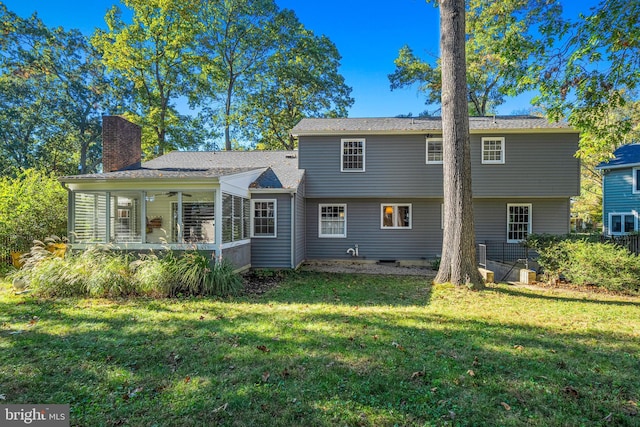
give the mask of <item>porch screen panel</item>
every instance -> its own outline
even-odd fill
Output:
[[[223,243],[227,243],[236,241],[245,240],[250,238],[250,200],[242,197],[223,193],[223,208],[222,229]]]
[[[183,225],[183,238],[186,243],[215,243],[215,214],[213,196],[212,192],[207,193],[203,192],[188,192],[183,192],[183,211],[182,215]]]
[[[106,243],[106,193],[90,193],[76,192],[74,195],[73,230],[72,235],[73,242],[78,243]]]
[[[110,223],[110,238],[112,242],[119,243],[141,243],[141,226],[142,222],[140,213],[141,193],[137,192],[112,192],[110,210],[111,214]]]
[[[145,227],[146,225],[146,243],[164,244],[167,243],[177,243],[178,228],[177,219],[177,212],[172,206],[177,205],[178,195],[177,191],[148,191],[145,198],[146,210]]]

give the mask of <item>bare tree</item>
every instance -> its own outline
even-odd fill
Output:
[[[442,258],[435,282],[440,283],[466,284],[474,289],[484,288],[483,280],[477,268],[475,248],[475,236],[472,201],[470,146],[467,94],[465,47],[465,0],[440,0],[440,41],[442,80],[443,171],[444,175],[444,228]]]

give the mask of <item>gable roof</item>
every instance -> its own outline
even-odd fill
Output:
[[[622,168],[640,165],[640,144],[627,144],[629,145],[624,145],[615,150],[613,154],[615,157],[607,161],[602,162],[595,167],[600,170]]]
[[[161,179],[176,179],[219,178],[249,171],[262,169],[269,170],[276,177],[270,176],[268,180],[264,171],[260,176],[251,186],[251,188],[273,188],[296,189],[304,173],[298,166],[297,151],[257,151],[222,151],[196,152],[174,151],[144,163],[137,167],[126,168],[115,172],[60,177],[61,182],[84,180]]]
[[[304,118],[292,129],[291,133],[294,137],[339,134],[380,134],[403,133],[429,133],[433,132],[440,133],[442,129],[442,121],[440,117],[422,117],[414,118]],[[543,132],[556,132],[579,133],[565,123],[552,123],[544,118],[527,115],[516,115],[514,116],[503,116],[469,117],[470,133],[477,133],[488,131],[518,131],[525,130]]]

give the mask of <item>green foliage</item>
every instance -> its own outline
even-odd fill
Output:
[[[640,293],[640,257],[613,243],[607,242],[603,243],[599,241],[599,236],[595,235],[590,238],[578,235],[559,236],[545,235],[530,235],[525,243],[539,253],[538,263],[544,270],[548,280],[553,281],[563,276],[572,283],[579,285],[592,285],[614,291],[636,294]]]
[[[86,250],[70,254],[63,258],[56,256],[47,250],[47,243],[37,242],[25,258],[25,264],[22,269],[13,273],[8,277],[25,281],[36,294],[47,297],[87,296],[112,298],[140,295],[163,297],[183,295],[198,295],[223,296],[236,293],[241,289],[243,282],[241,276],[235,272],[232,263],[222,259],[215,262],[202,253],[188,252],[179,257],[170,252],[161,257],[154,255],[142,255],[133,260],[133,255],[112,250],[107,246],[95,246]]]
[[[149,2],[145,0],[126,0],[122,3],[132,11],[132,23],[126,23],[119,8],[115,6],[105,15],[108,31],[98,30],[92,38],[92,43],[101,54],[104,65],[115,74],[119,85],[129,87],[133,96],[128,118],[143,126],[144,146],[144,153],[150,157],[180,148],[194,148],[191,140],[184,145],[170,136],[180,134],[182,129],[187,129],[180,124],[191,121],[180,117],[174,104],[179,97],[189,95],[193,86],[191,76],[194,69],[193,42],[195,23],[192,9],[197,6],[197,2],[172,0],[157,2]]]
[[[10,284],[0,284],[0,322],[2,329],[0,368],[4,404],[31,402],[73,402],[72,425],[84,426],[119,424],[131,426],[408,426],[637,426],[640,383],[636,377],[640,354],[638,298],[556,289],[535,290],[509,285],[491,285],[485,293],[472,292],[453,286],[428,286],[430,277],[311,273],[295,272],[265,294],[228,298],[186,298],[179,301],[138,298],[113,301],[92,298],[47,300],[26,294],[15,295]]]
[[[582,241],[566,241],[559,244],[567,254],[567,260],[564,265],[563,271],[568,280],[579,285],[594,285],[610,290],[636,294],[640,294],[640,258],[626,249],[611,243],[597,243]]]
[[[204,254],[200,252],[187,252],[174,263],[173,272],[176,278],[180,278],[180,283],[175,292],[191,295],[226,295],[233,294],[240,290],[242,283],[240,276],[234,272],[233,265],[224,259],[215,260],[208,257]]]
[[[488,114],[504,102],[505,96],[516,95],[522,91],[521,80],[526,78],[529,64],[536,63],[539,56],[549,48],[557,34],[567,26],[560,18],[561,7],[558,1],[537,0],[525,2],[518,0],[473,0],[467,2],[466,19],[466,53],[469,114],[483,116]],[[431,61],[425,61],[415,55],[411,47],[405,46],[400,50],[395,62],[396,70],[388,76],[392,90],[417,85],[419,91],[425,94],[427,104],[440,104],[442,87],[440,61],[434,53]]]
[[[30,169],[23,172],[16,178],[0,177],[0,235],[8,235],[10,240],[9,246],[29,247],[33,238],[43,238],[49,235],[65,235],[67,226],[67,193],[54,176],[35,170]]]
[[[35,15],[24,19],[9,11],[4,4],[0,4],[0,29],[3,34],[0,51],[0,175],[14,175],[22,169],[36,167],[61,174],[95,172],[101,158],[101,113],[114,104],[112,85],[109,79],[85,36],[76,30],[67,31],[62,28],[49,28]]]

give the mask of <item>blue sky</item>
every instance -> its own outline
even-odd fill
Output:
[[[275,0],[280,7],[294,10],[303,24],[318,34],[325,34],[335,43],[342,57],[341,73],[345,76],[346,83],[353,88],[352,97],[356,100],[349,112],[349,117],[383,117],[409,113],[418,114],[426,109],[423,98],[413,89],[390,91],[387,75],[393,72],[395,59],[400,48],[407,43],[421,57],[438,54],[438,9],[422,0],[324,0],[320,2],[307,0]],[[104,14],[117,0],[3,0],[8,8],[24,18],[36,11],[47,26],[62,26],[66,28],[77,28],[86,34],[91,34],[96,27],[105,28]],[[524,95],[514,99],[510,99],[498,109],[498,114],[508,114],[528,108],[530,95]],[[596,0],[567,0],[562,2],[568,16],[577,16],[578,10],[586,14],[590,6],[597,4]]]

